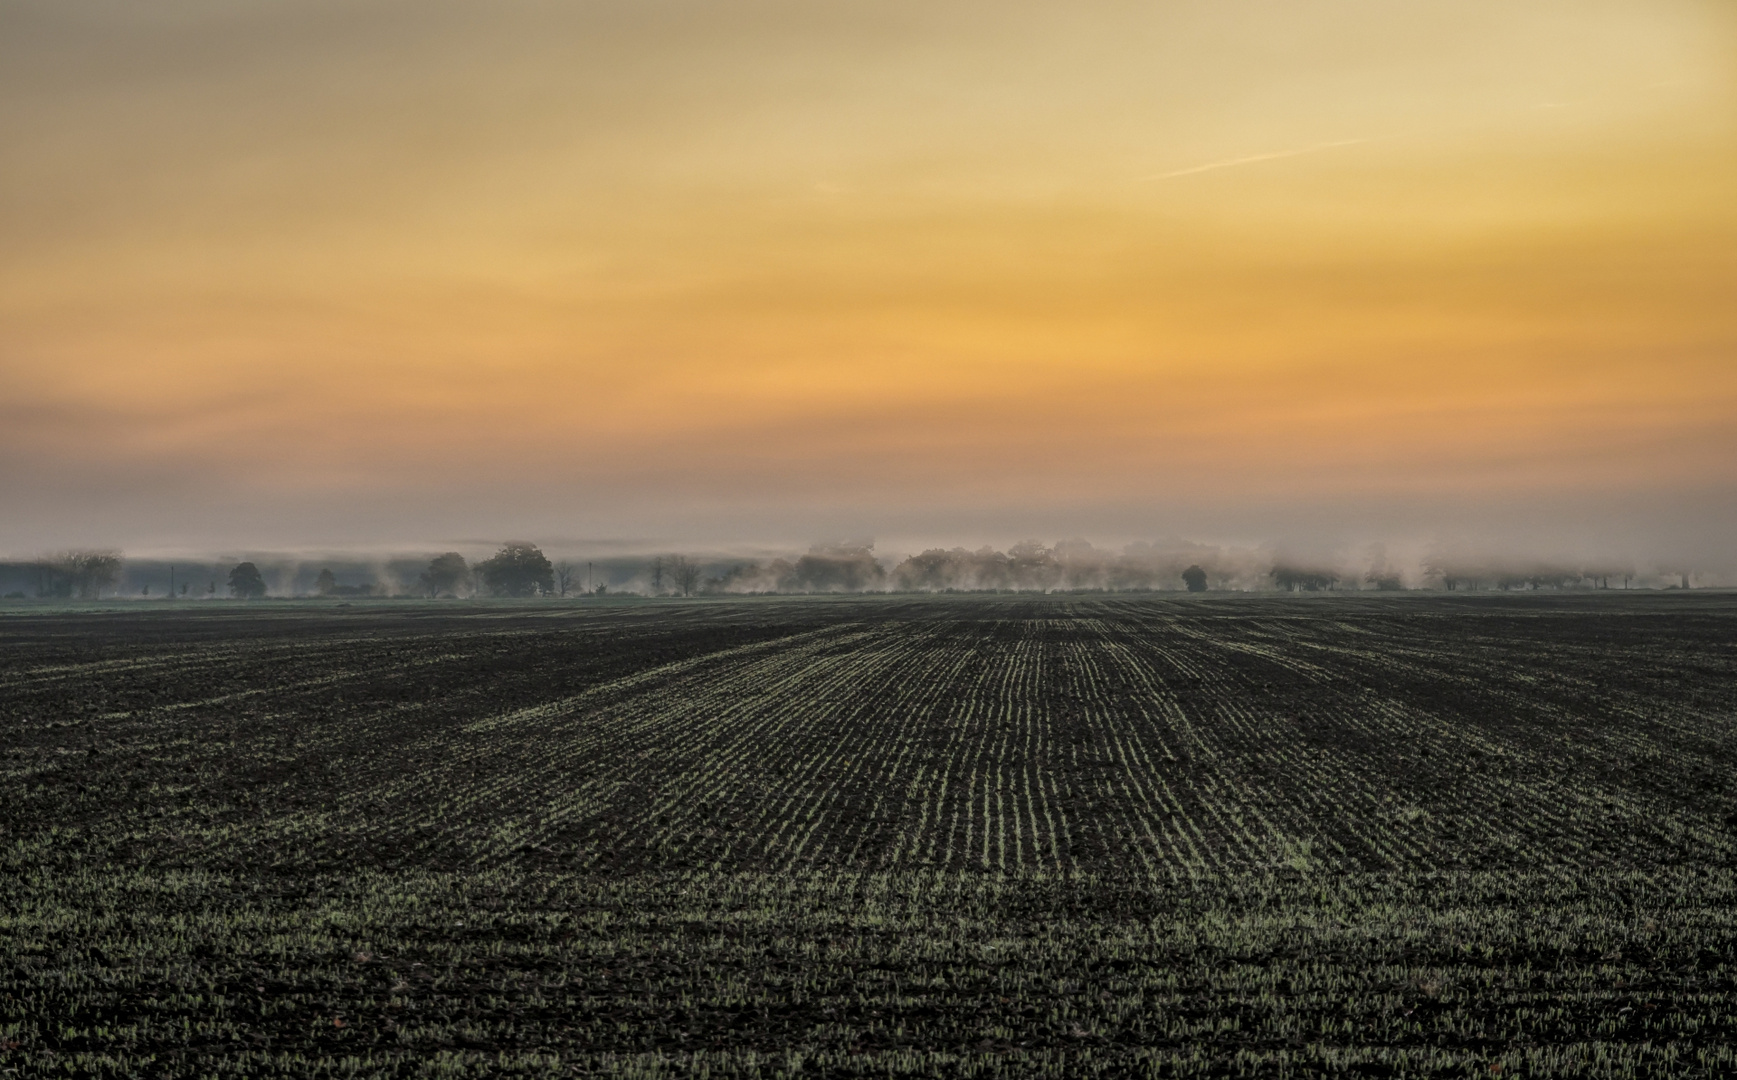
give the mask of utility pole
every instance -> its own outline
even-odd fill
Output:
[[[593,583],[592,581],[593,575],[592,571],[593,563],[588,560],[587,567],[587,594],[593,594]]]
[[[171,564],[170,571],[170,580],[169,599],[173,600],[175,597],[175,568]]]

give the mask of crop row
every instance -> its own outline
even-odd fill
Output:
[[[1305,610],[1258,619],[1175,603],[1096,601],[963,610],[936,603],[859,618],[851,608],[815,625],[730,632],[728,609],[713,610],[704,646],[647,658],[606,618],[568,629],[562,649],[581,674],[519,663],[519,638],[494,632],[264,643],[6,672],[6,688],[79,705],[78,687],[96,679],[150,690],[73,712],[62,729],[24,708],[4,780],[40,826],[72,831],[109,857],[214,866],[491,865],[519,861],[556,868],[983,869],[1004,872],[1190,874],[1302,865],[1355,870],[1560,866],[1730,865],[1737,854],[1733,654],[1719,639],[1681,641],[1668,653],[1648,634],[1586,648],[1518,619],[1401,620],[1375,629]],[[591,653],[614,634],[619,663],[600,665]]]
[[[1595,891],[1561,873],[1207,875],[1185,885],[946,872],[662,873],[623,878],[516,871],[463,873],[368,873],[311,879],[290,893],[215,874],[65,873],[6,883],[0,933],[10,945],[0,1044],[18,1043],[1,1061],[115,1076],[145,1061],[207,1075],[340,1071],[345,1059],[412,1075],[443,1054],[451,1075],[481,1074],[516,1059],[520,1072],[670,1071],[702,1061],[717,1075],[790,1073],[792,1050],[810,1073],[921,1075],[973,1067],[985,1072],[1117,1073],[1140,1063],[1162,1076],[1367,1068],[1404,1074],[1643,1075],[1661,1070],[1717,1075],[1737,1038],[1737,877],[1728,872],[1610,873]]]
[[[1128,1075],[1728,1075],[1737,1030],[1737,606],[1717,595],[1601,597],[835,599],[432,613],[427,606],[343,614],[197,612],[0,618],[0,1075]]]

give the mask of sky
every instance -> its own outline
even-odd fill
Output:
[[[884,547],[1080,536],[1106,541],[1177,535],[1242,542],[1409,537],[1534,549],[1652,551],[1717,562],[1737,546],[1737,7],[1680,0],[1242,0],[1052,3],[441,0],[0,0],[0,555],[88,544],[152,553],[233,547],[422,548],[519,536],[551,543],[793,543],[873,535]]]

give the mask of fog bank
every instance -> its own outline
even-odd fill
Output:
[[[1213,592],[1502,591],[1717,588],[1737,586],[1731,561],[1596,554],[1550,554],[1438,541],[1343,543],[1212,543],[1173,538],[1104,545],[1078,537],[1049,542],[1031,538],[1003,546],[934,546],[901,552],[866,539],[816,543],[803,550],[717,546],[677,549],[625,542],[514,542],[540,564],[515,595],[680,597],[754,594],[1207,591]],[[499,558],[498,543],[474,540],[457,550],[360,555],[330,552],[235,552],[185,557],[126,557],[123,552],[68,549],[0,562],[0,596],[16,601],[47,599],[227,599],[236,594],[233,575],[241,566],[253,567],[267,597],[357,600],[417,597],[471,598],[503,593],[487,569]]]

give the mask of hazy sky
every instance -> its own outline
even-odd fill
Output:
[[[413,543],[510,536],[792,540],[868,534],[910,543],[1063,536],[1465,532],[1533,541],[1733,548],[1737,471],[1737,7],[1670,0],[1044,3],[256,0],[0,0],[0,554],[91,542],[143,549]]]

